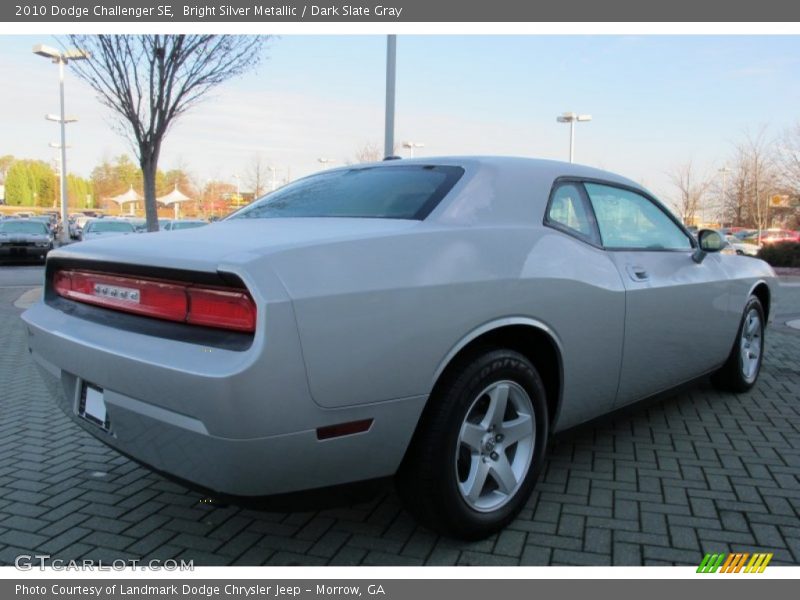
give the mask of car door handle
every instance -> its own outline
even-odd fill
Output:
[[[630,277],[635,281],[645,281],[649,279],[649,275],[647,271],[644,267],[638,266],[628,265],[627,270]]]

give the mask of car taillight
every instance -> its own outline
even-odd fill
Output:
[[[255,331],[256,308],[252,298],[245,290],[221,288],[171,281],[121,276],[85,271],[61,270],[54,273],[53,288],[56,294],[69,299],[129,313],[198,325],[247,332]]]
[[[189,309],[187,315],[187,322],[192,324],[226,328],[247,331],[255,331],[255,307],[249,295],[240,291],[233,291],[196,287],[189,287],[187,291],[189,300]]]

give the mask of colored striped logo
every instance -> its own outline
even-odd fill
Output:
[[[696,573],[737,573],[741,572],[746,573],[763,573],[773,556],[773,553],[732,553],[728,554],[721,553],[717,554],[706,554],[697,569]]]

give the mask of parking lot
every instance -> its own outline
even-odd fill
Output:
[[[373,498],[354,504],[303,512],[272,512],[216,504],[119,456],[70,422],[47,395],[26,350],[25,336],[16,301],[41,280],[41,267],[0,267],[0,564],[11,564],[19,554],[44,553],[60,558],[129,559],[173,558],[194,559],[196,565],[564,565],[627,565],[698,564],[705,552],[774,552],[773,564],[800,564],[800,332],[782,324],[800,316],[800,282],[790,279],[775,307],[776,321],[767,336],[767,352],[760,382],[750,394],[720,394],[705,383],[668,398],[561,435],[554,442],[548,462],[534,494],[518,519],[502,533],[482,542],[464,543],[439,537],[414,524],[388,484]]]

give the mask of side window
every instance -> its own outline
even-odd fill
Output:
[[[586,182],[585,187],[594,210],[603,245],[608,248],[646,249],[659,250],[692,250],[691,240],[666,213],[649,199],[634,192],[614,187]]]
[[[561,229],[565,229],[593,243],[597,243],[593,224],[582,192],[577,183],[564,183],[559,185],[552,194],[547,213],[547,222]]]

